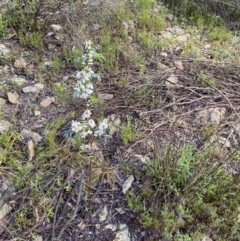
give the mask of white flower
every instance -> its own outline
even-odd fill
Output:
[[[81,137],[84,138],[88,135],[88,132],[84,131],[81,133]]]
[[[106,130],[108,127],[108,121],[109,120],[105,119],[98,125],[98,129],[95,131],[94,135],[95,137],[104,135]]]
[[[75,121],[72,121],[71,128],[73,132],[77,133],[83,129],[83,125],[79,122]]]
[[[97,130],[96,130],[94,134],[95,137],[101,136],[105,133],[103,131]]]
[[[92,114],[90,110],[85,110],[83,114],[82,115],[82,119],[84,120],[90,118],[91,114]]]
[[[106,119],[104,119],[99,125],[98,127],[99,131],[103,131],[107,129],[108,127],[108,120]]]
[[[92,49],[91,48],[92,42],[89,40],[85,42],[85,48],[88,50]]]
[[[88,144],[82,144],[80,148],[82,151],[86,151],[90,150],[90,145]]]
[[[85,89],[93,89],[93,84],[91,83],[87,83],[85,87],[87,88]]]
[[[76,71],[75,74],[76,78],[79,79],[81,78],[81,72],[80,71]]]
[[[91,135],[93,132],[90,130],[88,130],[87,133]]]
[[[88,121],[88,125],[92,128],[94,128],[96,125],[93,119],[91,119]]]

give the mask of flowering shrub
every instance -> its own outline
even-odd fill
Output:
[[[75,72],[75,76],[78,80],[76,85],[74,88],[73,97],[78,98],[87,99],[94,93],[92,81],[94,79],[101,81],[101,79],[100,75],[95,73],[90,67],[93,63],[93,59],[95,58],[100,59],[104,59],[101,55],[96,53],[94,49],[92,49],[91,45],[92,45],[91,41],[87,41],[85,44],[84,49],[84,53],[82,57],[77,59],[77,61],[81,61],[81,63],[84,67],[81,71],[77,71]]]
[[[93,59],[97,59],[101,61],[105,58],[101,55],[96,53],[92,46],[91,41],[86,41],[84,48],[83,55],[80,59],[80,56],[78,59],[84,67],[81,71],[76,71],[75,76],[78,80],[74,89],[73,96],[76,98],[88,99],[94,92],[94,87],[92,82],[94,78],[95,80],[101,81],[100,75],[95,73],[90,67],[93,63]],[[80,121],[73,120],[71,125],[71,129],[67,135],[70,136],[74,133],[79,135],[83,139],[89,135],[93,135],[96,137],[102,136],[105,134],[108,127],[108,120],[104,119],[102,122],[97,125],[91,117],[92,114],[90,110],[86,109],[82,115]]]
[[[73,133],[79,133],[80,137],[84,139],[86,136],[94,134],[93,135],[96,137],[101,136],[105,134],[108,127],[108,121],[109,120],[105,119],[100,123],[99,124],[97,128],[95,128],[96,126],[96,124],[94,120],[90,118],[92,113],[91,112],[90,110],[85,110],[84,113],[83,113],[80,121],[72,121],[71,129]]]

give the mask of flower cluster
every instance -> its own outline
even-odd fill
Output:
[[[81,121],[72,121],[71,130],[75,133],[79,133],[82,139],[88,136],[93,134],[96,138],[105,134],[108,127],[108,121],[109,120],[105,119],[100,123],[99,124],[97,128],[94,128],[97,126],[94,120],[92,119],[91,118],[91,114],[92,114],[90,110],[85,110],[83,114],[82,113]]]
[[[92,81],[94,79],[101,81],[100,75],[94,73],[90,66],[93,64],[93,59],[97,59],[103,62],[104,58],[101,54],[97,54],[93,48],[92,50],[92,45],[91,41],[87,41],[84,47],[83,54],[79,61],[84,66],[81,71],[76,71],[75,76],[78,80],[76,85],[74,88],[73,96],[84,99],[88,99],[92,95],[94,91],[94,87]],[[99,137],[105,135],[108,127],[108,121],[109,120],[105,119],[97,126],[95,122],[91,117],[91,110],[85,110],[81,117],[80,121],[72,121],[71,128],[69,132],[64,135],[69,136],[74,133],[79,135],[83,139],[90,135],[94,135],[92,136]]]
[[[97,55],[94,49],[92,49],[91,45],[92,45],[91,41],[86,41],[84,48],[84,53],[81,59],[82,59],[82,65],[86,66],[80,71],[75,71],[75,76],[78,80],[76,85],[74,88],[73,96],[76,98],[88,99],[93,93],[94,92],[93,88],[92,79],[96,79],[99,81],[101,81],[100,75],[95,73],[90,67],[93,63],[94,54],[95,55]]]

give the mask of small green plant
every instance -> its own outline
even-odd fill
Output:
[[[15,149],[14,147],[17,141],[19,140],[20,136],[17,132],[11,131],[8,132],[0,134],[0,164],[5,163],[3,164],[7,164],[7,162],[11,163],[14,159],[21,156],[21,152]]]
[[[61,85],[55,85],[55,89],[54,87],[56,94],[56,95],[60,102],[61,102],[65,103],[66,101],[66,100],[70,99],[71,95],[70,91],[67,89],[64,83],[59,84]]]
[[[121,138],[124,144],[126,145],[133,141],[136,137],[136,133],[134,125],[131,122],[131,118],[129,117],[126,124],[121,126],[120,129]]]
[[[61,115],[59,118],[55,120],[55,122],[50,125],[48,130],[46,130],[46,134],[47,133],[45,137],[46,141],[48,144],[48,146],[54,149],[57,148],[58,144],[57,145],[55,138],[56,140],[56,135],[59,129],[64,123],[64,119]]]
[[[38,51],[42,51],[43,49],[43,35],[42,37],[41,33],[37,32],[32,32],[26,35],[24,34],[26,33],[19,33],[19,35],[20,43],[26,46],[34,48],[38,50]]]
[[[195,147],[187,144],[178,149],[171,144],[167,143],[158,148],[154,160],[148,164],[147,172],[142,177],[143,183],[143,187],[146,186],[145,182],[150,182],[147,186],[147,190],[152,190],[146,193],[146,188],[143,188],[142,192],[138,192],[138,197],[134,199],[127,198],[130,207],[138,210],[143,213],[142,221],[143,225],[162,230],[164,237],[173,240],[177,240],[181,237],[183,238],[179,240],[192,240],[193,237],[200,237],[204,234],[208,234],[209,227],[217,234],[220,240],[232,240],[237,237],[240,230],[238,223],[239,213],[239,208],[237,204],[240,200],[238,193],[240,187],[231,174],[226,172],[223,165],[215,155],[213,150],[209,145],[205,149],[199,150]],[[228,163],[231,163],[231,157],[229,157]]]
[[[226,29],[227,28],[221,27],[217,27],[213,29],[212,30],[209,34],[208,37],[210,41],[222,41],[220,42],[226,41],[232,38],[232,36],[231,32]]]
[[[197,78],[196,79],[196,83],[201,84],[199,85],[206,86],[208,84],[214,87],[217,87],[218,85],[217,81],[215,81],[217,80],[213,78],[206,75],[206,73],[205,75],[203,71],[200,71],[200,72]]]

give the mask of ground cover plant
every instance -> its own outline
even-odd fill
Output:
[[[239,64],[240,41],[237,31],[229,29],[224,20],[212,14],[211,4],[203,9],[201,5],[182,0],[176,8],[176,1],[165,1],[169,4],[153,0],[113,1],[70,1],[28,0],[23,3],[11,1],[1,10],[0,21],[0,181],[0,240],[167,240],[188,241],[225,240],[234,241],[240,239],[240,161]],[[231,7],[223,11],[232,11]],[[233,16],[239,16],[237,10]]]

